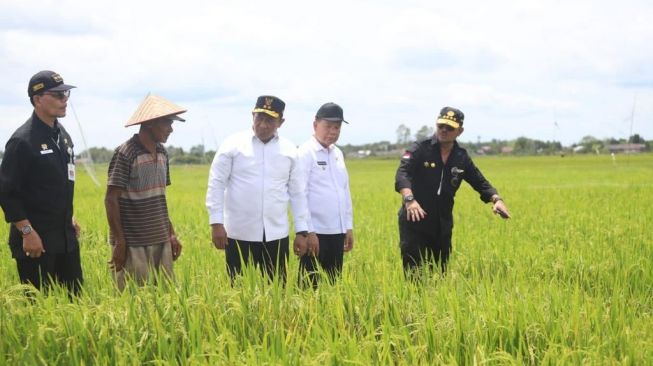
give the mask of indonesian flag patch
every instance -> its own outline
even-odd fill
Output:
[[[411,152],[409,151],[405,151],[405,152],[402,157],[402,159],[410,159],[411,157]]]

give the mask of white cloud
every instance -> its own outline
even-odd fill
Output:
[[[545,140],[556,138],[568,145],[585,135],[627,137],[630,122],[625,123],[637,94],[637,112],[633,131],[653,139],[653,73],[649,70],[652,5],[645,1],[468,1],[448,2],[418,1],[333,1],[328,3],[307,1],[151,1],[102,3],[68,0],[17,2],[0,5],[0,66],[4,81],[0,87],[1,137],[3,141],[32,111],[26,96],[26,82],[33,73],[44,68],[59,71],[68,82],[78,86],[72,99],[90,145],[114,147],[134,131],[121,127],[147,92],[158,93],[189,109],[187,123],[178,125],[169,143],[186,147],[204,142],[210,148],[231,133],[250,125],[249,113],[258,94],[276,94],[287,102],[287,122],[279,131],[299,144],[307,137],[315,110],[326,101],[340,102],[350,123],[343,131],[340,143],[357,143],[396,139],[395,129],[401,122],[416,130],[423,124],[432,124],[439,109],[446,104],[458,106],[467,114],[465,139],[515,138],[521,135]],[[63,120],[76,138],[73,118]],[[562,127],[556,131],[553,120]]]

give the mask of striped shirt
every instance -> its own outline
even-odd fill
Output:
[[[165,194],[166,186],[171,184],[168,163],[167,153],[163,145],[157,144],[155,156],[145,149],[138,139],[138,135],[134,135],[131,139],[119,146],[115,151],[109,166],[108,175],[108,185],[124,189],[118,201],[119,203],[121,225],[127,246],[142,246],[163,244],[169,242],[169,218]],[[111,236],[110,243],[115,242]]]

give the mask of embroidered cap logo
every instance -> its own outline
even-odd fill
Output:
[[[265,100],[264,108],[267,109],[272,109],[272,106],[273,98],[269,97],[266,97]]]

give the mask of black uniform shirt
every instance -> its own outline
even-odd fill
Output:
[[[488,182],[470,158],[465,149],[460,147],[456,141],[445,165],[442,161],[440,150],[440,145],[435,136],[414,143],[407,149],[402,157],[395,179],[395,189],[398,193],[402,188],[410,188],[415,198],[423,209],[427,212],[427,220],[444,220],[452,223],[452,214],[455,194],[463,180],[469,183],[480,195],[481,201],[490,202],[493,195],[497,193],[496,189]]]
[[[6,221],[10,223],[28,219],[43,241],[44,249],[49,253],[58,253],[78,251],[78,243],[72,223],[74,183],[68,176],[68,164],[74,164],[74,156],[72,140],[61,124],[55,121],[55,127],[51,128],[37,117],[35,112],[22,126],[18,128],[6,144],[4,157],[0,166],[0,204],[4,212]],[[22,235],[15,226],[11,225],[9,241],[13,256],[21,258],[25,256],[22,249]]]

